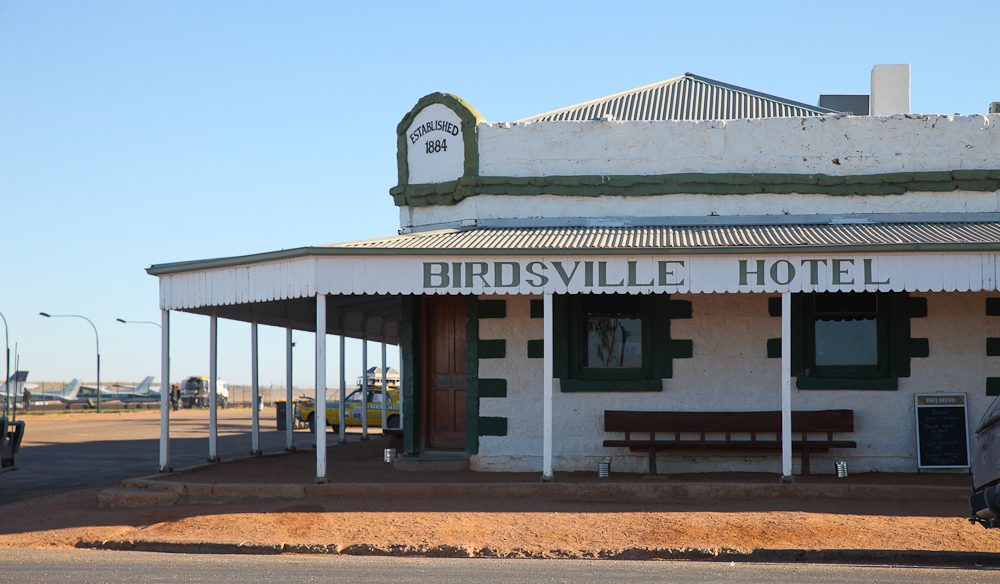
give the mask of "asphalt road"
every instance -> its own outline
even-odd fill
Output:
[[[25,416],[26,432],[18,458],[18,470],[0,475],[0,504],[14,502],[38,496],[71,490],[114,486],[124,479],[153,474],[158,471],[159,425],[158,410],[120,413],[52,413]],[[206,462],[208,454],[208,410],[182,410],[171,415],[171,465],[177,469]],[[219,410],[218,454],[223,460],[249,456],[251,410],[243,408]],[[279,452],[284,450],[284,432],[275,431],[275,410],[267,407],[261,414],[261,447],[264,452]],[[307,431],[296,431],[296,444],[310,449],[314,441]]]
[[[763,582],[783,582],[801,584],[842,582],[864,584],[883,582],[923,584],[997,582],[1000,578],[1000,572],[977,568],[963,569],[794,564],[744,564],[713,562],[640,562],[634,561],[437,559],[429,558],[192,555],[70,550],[6,549],[0,559],[0,582],[31,582],[41,584],[52,582],[107,583],[130,582],[211,582],[215,583],[278,582],[282,583],[315,581],[334,582],[454,583],[487,582],[503,584],[524,583],[573,583],[582,584],[604,582],[639,583],[681,582],[685,584]]]

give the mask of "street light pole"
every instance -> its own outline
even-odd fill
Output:
[[[44,317],[51,318],[56,317],[67,317],[80,318],[88,322],[94,330],[96,344],[97,388],[97,412],[98,414],[102,413],[102,400],[100,384],[100,360],[99,337],[97,329],[93,322],[85,316],[73,314],[51,314],[43,312],[38,313]]]
[[[10,377],[10,359],[9,338],[7,322],[5,317],[1,311],[0,313],[0,317],[3,321],[5,334],[6,357],[5,398],[3,409],[3,415],[7,415],[9,406],[10,390],[10,386],[11,382]]]
[[[149,324],[157,327],[162,329],[161,324],[151,321],[141,321],[127,320],[120,318],[116,318],[116,322],[117,321],[124,324]]]

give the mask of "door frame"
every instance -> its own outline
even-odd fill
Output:
[[[419,405],[420,429],[418,434],[420,451],[466,452],[474,455],[478,450],[478,414],[479,410],[478,389],[478,359],[477,355],[478,337],[478,297],[474,296],[462,295],[466,302],[465,307],[466,318],[465,327],[466,388],[465,439],[463,447],[451,449],[429,447],[431,428],[430,420],[432,403],[430,378],[432,368],[429,362],[432,357],[430,338],[432,333],[429,316],[430,306],[436,297],[432,296],[422,297],[417,312],[419,324],[414,340],[419,339],[420,350],[416,352],[414,362],[419,364],[419,370],[415,376],[419,381],[421,397]]]

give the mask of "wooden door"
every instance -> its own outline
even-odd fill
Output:
[[[427,397],[424,410],[427,433],[427,447],[434,449],[453,449],[464,450],[466,445],[466,403],[467,387],[466,364],[466,326],[467,314],[465,296],[428,296],[424,298],[424,379]]]

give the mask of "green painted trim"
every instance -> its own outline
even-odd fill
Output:
[[[544,305],[543,300],[539,299],[531,299],[530,302],[530,318],[537,319],[544,318]]]
[[[924,358],[929,357],[929,339],[923,338],[911,338],[909,341],[908,356],[911,358]]]
[[[501,299],[497,300],[479,300],[478,305],[478,319],[499,319],[506,318],[506,300]]]
[[[986,339],[986,352],[987,356],[1000,356],[1000,338],[991,337]]]
[[[409,173],[407,155],[409,145],[407,139],[406,132],[416,116],[429,105],[440,104],[452,110],[460,118],[464,144],[464,167],[463,171],[465,177],[475,177],[479,174],[478,124],[484,120],[480,113],[466,101],[459,97],[451,94],[437,92],[422,97],[416,104],[401,120],[397,125],[397,156],[398,186],[393,189],[414,188],[409,183]]]
[[[544,358],[544,342],[543,338],[538,340],[529,340],[527,343],[527,357],[530,359],[535,359]]]
[[[986,380],[986,396],[1000,396],[1000,377],[988,377]]]
[[[508,430],[508,421],[506,417],[478,417],[479,436],[507,436]]]
[[[602,256],[633,256],[712,255],[725,254],[732,255],[808,253],[812,254],[862,252],[890,253],[895,252],[1000,252],[1000,242],[986,243],[880,244],[862,244],[818,246],[802,245],[746,247],[660,248],[617,248],[605,249],[583,248],[567,248],[551,249],[534,247],[524,248],[360,248],[334,247],[308,247],[231,257],[158,264],[150,266],[146,271],[149,275],[158,276],[295,259],[315,257],[328,257],[387,256],[392,257],[425,256],[477,257],[500,256],[531,256],[544,255],[551,256],[582,255],[595,257]]]
[[[986,298],[986,312],[987,316],[1000,316],[1000,298],[993,297],[995,298]]]
[[[672,319],[691,319],[693,314],[692,302],[685,300],[668,300],[668,318]]]
[[[693,340],[687,339],[672,339],[669,341],[670,349],[670,356],[674,359],[684,359],[693,358]]]
[[[909,318],[922,318],[927,317],[928,313],[927,302],[927,297],[908,297],[906,304]]]
[[[662,391],[662,380],[658,379],[646,380],[588,380],[560,379],[560,391],[565,393],[588,392],[651,392]]]
[[[782,346],[782,340],[779,336],[779,338],[773,338],[767,339],[766,345],[767,353],[767,358],[781,358]]]
[[[683,194],[749,195],[763,193],[786,194],[818,194],[838,196],[871,196],[900,195],[910,192],[945,191],[960,190],[984,192],[1000,191],[1000,169],[909,172],[856,175],[801,174],[787,173],[686,173],[647,175],[616,175],[544,176],[534,177],[478,176],[478,169],[455,181],[426,185],[407,185],[401,170],[399,185],[389,190],[397,206],[452,205],[472,196],[483,195],[530,196],[543,195],[587,197],[612,196],[653,196]]]
[[[769,297],[768,300],[768,310],[769,316],[774,317],[780,317],[782,310],[782,301],[781,297]]]
[[[807,377],[797,377],[796,382],[797,388],[801,390],[869,390],[892,391],[898,390],[898,378],[894,377],[882,378],[829,378]]]
[[[485,340],[479,339],[477,345],[478,359],[502,359],[506,357],[506,340],[501,339],[493,340]]]
[[[477,454],[479,445],[478,439],[479,435],[479,358],[478,350],[479,340],[479,312],[480,302],[477,296],[469,295],[467,299],[466,316],[466,367],[467,371],[466,388],[466,452],[470,454]]]
[[[404,445],[404,452],[411,454],[419,453],[421,447],[420,432],[420,366],[420,342],[419,344],[420,296],[404,296],[402,300],[400,340],[400,348],[402,364],[403,421]]]
[[[478,379],[478,386],[479,398],[507,398],[507,379]]]

